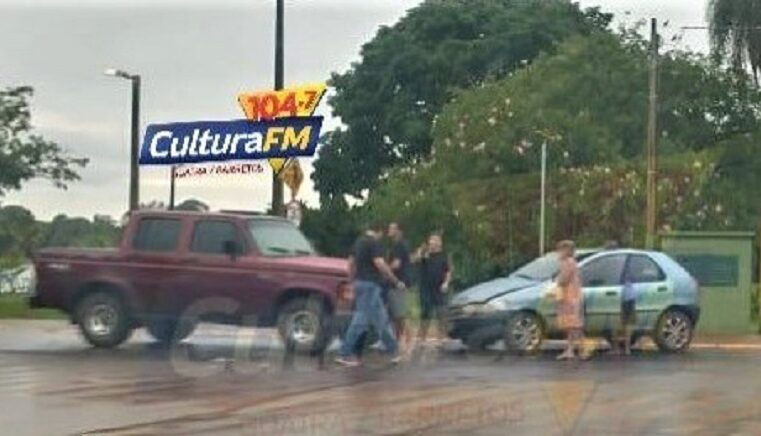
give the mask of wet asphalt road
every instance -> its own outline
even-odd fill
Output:
[[[302,435],[381,434],[468,434],[472,435],[651,434],[761,434],[761,351],[699,349],[673,357],[646,350],[629,357],[600,355],[590,362],[558,363],[550,351],[534,357],[505,357],[496,353],[475,356],[453,349],[421,348],[413,360],[393,368],[379,356],[370,356],[365,368],[341,369],[328,362],[322,368],[316,358],[300,357],[288,363],[271,332],[204,326],[183,344],[169,351],[153,345],[139,330],[127,344],[116,350],[93,350],[85,345],[74,328],[60,321],[4,321],[0,323],[0,405],[3,434],[30,435],[103,434],[107,435],[282,434]]]

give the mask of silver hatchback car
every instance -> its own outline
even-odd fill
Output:
[[[636,297],[636,325],[634,329],[634,340],[644,335],[651,335],[661,351],[678,352],[688,348],[700,314],[699,289],[696,281],[680,264],[662,252],[625,249],[612,250],[578,250],[577,255],[583,283],[585,318],[585,330],[589,335],[610,338],[620,325],[622,294],[625,285],[633,286]],[[449,304],[449,333],[451,337],[461,339],[470,348],[480,349],[500,339],[504,339],[506,347],[514,351],[529,352],[538,350],[544,338],[561,337],[556,322],[556,304],[549,294],[559,269],[559,263],[555,253],[550,253],[527,264],[510,275],[477,285],[457,294]]]

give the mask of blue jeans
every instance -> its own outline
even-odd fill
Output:
[[[371,325],[379,335],[386,350],[389,354],[395,355],[398,350],[398,345],[392,330],[381,296],[382,289],[378,284],[368,281],[358,280],[354,282],[355,294],[355,306],[353,315],[340,350],[340,355],[345,357],[352,355],[357,342]]]

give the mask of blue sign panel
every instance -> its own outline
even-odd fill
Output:
[[[229,121],[204,121],[148,125],[140,153],[139,163],[145,165],[158,165],[194,163],[235,160],[255,160],[311,156],[315,153],[324,117],[314,116],[312,117],[291,117],[262,121],[237,120]]]

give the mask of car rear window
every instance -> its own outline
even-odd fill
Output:
[[[157,252],[168,252],[175,251],[178,245],[181,226],[181,222],[177,219],[157,218],[141,218],[133,243],[134,250]]]
[[[628,281],[632,283],[650,283],[659,282],[665,280],[665,275],[657,263],[647,256],[641,255],[632,255],[629,260],[626,268],[625,281]]]

